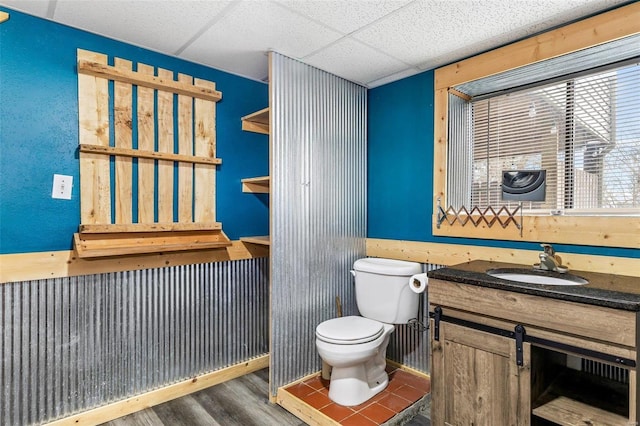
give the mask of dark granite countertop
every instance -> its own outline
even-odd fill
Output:
[[[520,265],[504,263],[483,261],[472,261],[465,263],[436,270],[426,273],[430,278],[527,294],[618,309],[633,311],[640,311],[640,278],[636,277],[581,271],[569,271],[569,273],[588,280],[589,284],[579,285],[549,285],[522,283],[493,277],[485,273],[488,269],[503,268],[532,269],[531,265]],[[552,276],[562,277],[562,274],[551,272],[543,272]]]

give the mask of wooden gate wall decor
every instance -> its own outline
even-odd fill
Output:
[[[80,185],[81,223],[73,239],[79,257],[97,257],[224,247],[231,245],[215,215],[215,171],[221,160],[216,158],[215,115],[216,103],[223,95],[215,89],[215,83],[179,73],[176,81],[172,71],[138,63],[135,71],[131,61],[115,57],[112,65],[108,65],[108,56],[78,48],[77,57],[79,117]]]

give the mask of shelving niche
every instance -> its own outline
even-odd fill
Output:
[[[241,118],[242,130],[262,134],[269,135],[269,127],[270,111],[268,107],[247,115]],[[242,184],[242,191],[246,193],[264,193],[268,194],[270,191],[270,176],[255,177],[245,178],[241,180]],[[268,236],[257,236],[241,237],[240,240],[246,243],[265,245],[270,245],[270,237]]]
[[[253,113],[242,117],[242,130],[247,131],[269,135],[269,107],[268,107]]]
[[[270,185],[270,180],[269,176],[262,177],[246,178],[241,180],[242,184],[242,191],[246,193],[269,193]]]
[[[555,424],[567,425],[578,424],[628,425],[630,412],[630,386],[628,382],[618,381],[599,375],[566,367],[567,363],[565,353],[553,351],[548,348],[533,346],[531,351],[533,377],[531,395],[533,420],[531,425],[548,424],[537,421],[536,417]],[[617,366],[604,367],[604,363],[601,370],[612,372]]]

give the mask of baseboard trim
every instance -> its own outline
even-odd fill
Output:
[[[199,376],[139,395],[128,398],[114,403],[99,407],[61,419],[48,423],[49,426],[76,425],[94,425],[106,422],[195,392],[245,375],[269,366],[269,353],[254,359]]]
[[[413,374],[430,380],[431,379],[430,374],[424,372],[402,364],[387,358],[386,361],[387,365],[402,370],[409,372]]]
[[[282,387],[277,390],[277,403],[289,412],[311,426],[341,426],[338,422],[325,415],[315,408],[307,404],[291,394]],[[313,376],[321,373],[316,373]],[[305,376],[308,378],[311,376]]]

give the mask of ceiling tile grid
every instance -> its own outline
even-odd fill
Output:
[[[243,1],[227,15],[206,31],[182,52],[181,57],[196,61],[202,58],[211,58],[210,62],[218,64],[222,69],[260,79],[267,75],[267,59],[264,52],[274,50],[294,58],[301,58],[341,38],[341,34],[327,27],[293,12],[275,2],[267,1]],[[260,69],[244,69],[242,65],[262,61]]]
[[[522,0],[0,0],[1,5],[105,36],[257,80],[266,80],[268,73],[267,51],[273,50],[366,86],[373,87],[459,60],[625,3],[630,0],[539,0],[534,2]]]
[[[364,85],[370,82],[407,69],[407,64],[350,38],[345,37],[332,45],[303,58],[304,62],[316,67],[333,73],[351,81]],[[416,68],[415,72],[420,72]]]
[[[414,0],[353,0],[349,1],[339,0],[315,1],[285,0],[276,0],[281,4],[292,10],[317,21],[346,35],[364,27],[410,3]]]
[[[0,4],[9,7],[26,12],[39,17],[48,18],[47,14],[50,3],[50,1],[46,0],[1,0]]]
[[[57,0],[53,19],[74,27],[80,28],[154,50],[165,52],[174,53],[194,35],[198,29],[204,26],[230,5],[232,1],[185,1],[169,0],[152,2],[148,1],[130,1],[126,2],[109,0],[77,1]]]

